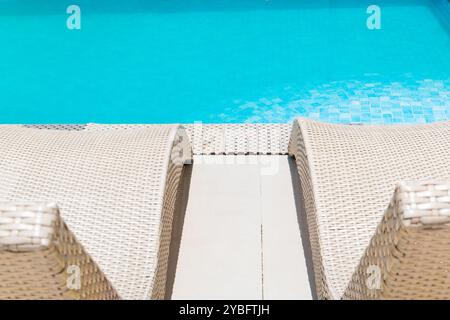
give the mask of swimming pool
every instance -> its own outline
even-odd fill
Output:
[[[370,0],[317,0],[313,1],[277,0],[175,0],[129,1],[84,0],[72,1],[50,0],[2,0],[0,4],[0,36],[2,43],[0,54],[0,123],[191,123],[197,121],[208,123],[267,122],[287,122],[299,115],[326,121],[346,123],[383,123],[426,122],[450,119],[450,3],[446,0]],[[66,7],[75,3],[81,8],[81,30],[68,30]],[[369,30],[365,23],[368,18],[367,7],[375,2],[381,10],[381,30]]]

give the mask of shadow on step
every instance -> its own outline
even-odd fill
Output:
[[[312,253],[309,234],[306,213],[304,205],[304,201],[303,194],[295,160],[291,157],[289,157],[289,163],[294,195],[296,209],[297,213],[297,217],[299,228],[301,235],[303,250],[305,255],[305,259],[308,273],[308,277],[311,290],[312,298],[317,301],[317,293],[315,283],[315,279],[313,266]]]
[[[182,179],[180,185],[177,196],[177,200],[175,207],[172,228],[172,237],[169,252],[169,257],[167,273],[165,300],[170,300],[172,296],[175,277],[179,253],[184,221],[189,194],[192,171],[192,165],[185,165],[183,171]]]

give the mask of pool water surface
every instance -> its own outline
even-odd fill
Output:
[[[206,1],[194,0],[110,1],[102,0],[56,1],[9,0],[0,2],[0,123],[192,123],[287,122],[298,116],[339,123],[422,123],[450,119],[450,3],[446,0],[382,0],[378,1],[336,0],[297,1],[293,0],[216,0]],[[71,30],[66,27],[67,7],[75,3],[81,8],[81,30]],[[367,9],[374,1],[380,8],[381,29],[370,30],[366,24],[368,17]]]

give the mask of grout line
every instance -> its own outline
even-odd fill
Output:
[[[262,294],[262,300],[264,300],[265,299],[264,294],[264,262],[263,237],[263,226],[261,222],[261,276]]]
[[[262,181],[262,177],[260,173],[258,176],[259,177],[259,181],[260,205],[259,209],[260,213],[260,222],[261,220],[260,227],[260,233],[261,253],[261,283],[262,297],[263,301],[265,297],[264,292],[264,245],[264,239],[263,234],[264,236],[263,217],[263,208]]]

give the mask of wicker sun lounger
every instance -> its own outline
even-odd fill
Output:
[[[317,294],[320,299],[450,299],[450,122],[412,126],[347,126],[321,123],[299,118],[294,124],[289,149],[290,154],[295,157],[300,178],[308,226]]]
[[[15,126],[0,126],[0,299],[164,299],[166,290],[166,278],[172,222],[176,200],[179,194],[183,166],[191,157],[188,141],[182,128],[168,125],[121,130],[109,130],[75,131],[38,129]]]

